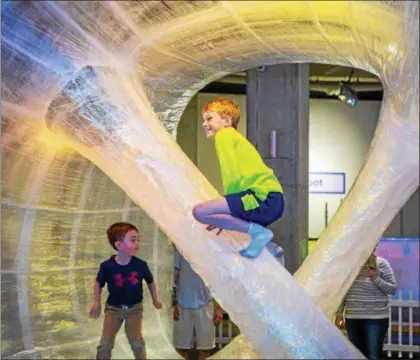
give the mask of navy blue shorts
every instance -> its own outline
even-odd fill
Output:
[[[270,192],[264,202],[258,199],[251,190],[248,190],[240,193],[228,195],[225,196],[232,216],[250,222],[256,223],[263,226],[267,226],[279,219],[283,215],[285,204],[283,194],[280,192]],[[243,204],[242,197],[248,194],[252,194],[259,204],[258,208],[250,210],[245,210]]]

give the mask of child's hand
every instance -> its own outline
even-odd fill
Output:
[[[162,309],[162,303],[159,302],[159,300],[154,300],[153,303],[154,307],[159,310]]]
[[[94,303],[92,306],[90,311],[89,314],[90,317],[96,319],[100,317],[101,311],[101,304],[99,303]]]
[[[209,224],[206,228],[207,231],[211,231],[217,228],[217,227],[210,225]],[[220,227],[216,234],[217,236],[221,234],[220,233],[224,230],[221,228]]]

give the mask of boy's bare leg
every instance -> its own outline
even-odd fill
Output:
[[[226,199],[221,197],[195,206],[193,210],[193,215],[195,219],[201,223],[210,225],[224,229],[236,231],[250,234],[251,238],[251,241],[247,248],[240,250],[241,255],[248,258],[255,258],[259,256],[265,246],[272,240],[273,236],[272,231],[260,225],[254,223],[250,223],[241,219],[232,216]]]
[[[193,215],[195,219],[201,223],[205,224],[212,225],[219,228],[246,233],[249,231],[250,223],[232,216],[227,202],[224,196],[216,199],[205,202],[194,207],[193,211]]]

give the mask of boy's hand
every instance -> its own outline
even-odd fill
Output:
[[[154,307],[159,310],[162,309],[162,303],[159,302],[159,300],[154,300],[153,303]]]
[[[178,321],[180,316],[179,306],[178,305],[174,305],[173,308],[173,319],[174,321]]]
[[[89,316],[94,319],[96,319],[100,317],[101,311],[101,305],[102,304],[94,302],[89,313]]]
[[[217,228],[217,227],[210,225],[209,224],[206,228],[207,231],[211,231]],[[220,233],[224,230],[221,228],[220,227],[216,234],[217,236],[221,234]]]

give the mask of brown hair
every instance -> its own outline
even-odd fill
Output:
[[[232,121],[232,127],[236,129],[238,125],[240,118],[240,109],[236,102],[230,99],[220,97],[210,102],[204,107],[202,112],[214,112],[219,113],[222,117],[229,116]]]
[[[116,250],[118,250],[115,244],[116,242],[121,241],[122,241],[124,237],[128,231],[133,230],[138,232],[138,230],[135,226],[130,223],[122,222],[112,224],[108,229],[107,232],[108,239],[111,246]]]

